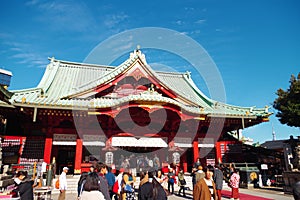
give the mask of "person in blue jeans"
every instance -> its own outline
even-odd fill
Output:
[[[174,188],[175,178],[175,174],[173,170],[173,168],[169,168],[169,171],[167,175],[168,179],[168,191],[172,194],[174,194]]]
[[[111,172],[111,168],[109,167],[108,166],[108,170],[106,174],[105,173],[105,177],[107,181],[110,195],[111,200],[114,194],[114,192],[112,190],[114,184],[116,180],[114,179],[116,179],[114,174]]]

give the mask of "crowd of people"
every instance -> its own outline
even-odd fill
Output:
[[[104,199],[108,200],[112,199],[117,200],[132,200],[136,199],[136,191],[138,194],[138,199],[159,199],[163,200],[167,199],[167,194],[164,187],[162,185],[166,180],[163,176],[161,171],[159,170],[154,174],[151,172],[140,172],[140,182],[137,192],[135,186],[136,180],[136,176],[132,172],[130,168],[129,169],[119,168],[117,176],[111,172],[111,169],[104,164],[99,165],[90,167],[90,172],[82,173],[78,183],[78,199],[85,200]]]
[[[177,184],[179,188],[177,195],[180,196],[186,197],[186,182],[184,173],[182,169],[177,170],[176,168],[169,167],[169,171],[164,173],[159,169],[152,171],[141,171],[139,174],[140,181],[137,183],[136,175],[133,173],[131,168],[120,168],[116,174],[112,173],[110,168],[107,165],[103,164],[94,163],[87,172],[82,173],[78,182],[77,193],[78,199],[83,200],[133,200],[137,199],[142,200],[166,200],[168,196],[174,194],[174,185]],[[210,165],[202,166],[199,159],[194,164],[191,175],[192,176],[193,192],[193,199],[198,200],[207,200],[216,199],[221,200],[221,192],[224,179],[232,189],[232,193],[231,197],[234,199],[239,199],[239,180],[240,178],[237,170],[233,167],[229,167],[229,176],[226,170],[218,165],[212,166]],[[28,178],[26,171],[18,171],[15,176],[16,189],[15,192],[19,195],[21,200],[24,199],[28,200],[33,199],[33,192],[34,182]],[[66,176],[68,172],[68,167],[64,167],[62,172],[59,177],[59,184],[58,188],[60,192],[59,195],[58,200],[63,200],[68,199],[66,196],[67,184],[67,180]]]
[[[170,167],[168,172],[164,173],[159,169],[152,171],[143,171],[139,173],[140,180],[139,185],[136,189],[136,175],[132,172],[131,168],[119,168],[117,175],[113,174],[107,166],[101,163],[99,166],[92,166],[89,172],[82,174],[78,183],[78,199],[84,200],[87,199],[91,200],[96,199],[133,200],[137,198],[141,200],[155,199],[164,200],[168,198],[168,196],[174,194],[174,185],[177,184],[179,188],[177,195],[180,196],[186,197],[186,182],[183,170],[181,168],[176,174],[176,169]],[[231,197],[234,199],[239,199],[239,180],[240,178],[238,172],[234,167],[230,167],[229,177],[219,165],[211,166],[212,165],[202,166],[199,159],[194,165],[191,175],[192,175],[193,189],[193,199],[200,200],[216,199],[221,200],[221,192],[223,184],[223,180],[228,177],[228,184],[232,189]],[[91,187],[94,183],[98,183],[96,187]]]
[[[157,170],[161,167],[160,164],[160,160],[156,154],[153,155],[155,156],[137,156],[134,154],[129,155],[131,156],[125,156],[121,155],[116,164],[117,168],[131,169],[133,174],[136,175],[137,172],[144,171],[153,171]]]
[[[95,166],[91,166],[89,172],[82,173],[80,178],[78,182],[78,199],[83,200],[98,200],[102,199],[109,200],[111,199],[116,200],[133,200],[137,198],[142,200],[145,199],[154,199],[163,200],[167,199],[166,185],[167,179],[166,179],[160,169],[154,172],[146,171],[140,173],[140,181],[138,189],[135,188],[136,178],[131,169],[120,168],[117,175],[111,172],[111,169],[104,164],[102,164]]]
[[[224,179],[232,190],[231,197],[233,199],[239,199],[239,187],[240,177],[237,169],[232,166],[228,168],[218,165],[213,166],[209,165],[203,167],[200,162],[198,158],[193,167],[192,173],[193,179],[192,178],[193,186],[193,198],[196,200],[204,200],[208,199],[221,200],[221,193],[223,185],[223,181]]]

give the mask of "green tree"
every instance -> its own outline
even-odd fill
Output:
[[[279,96],[277,97],[273,103],[273,107],[278,111],[276,115],[279,119],[279,120],[282,124],[286,124],[289,126],[300,127],[300,72],[297,77],[297,78],[293,75],[291,76],[289,88],[285,91],[282,89],[278,89],[276,94]]]

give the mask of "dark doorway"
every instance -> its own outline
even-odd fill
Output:
[[[68,174],[74,174],[75,155],[76,153],[76,146],[72,145],[73,146],[66,146],[60,145],[54,147],[57,148],[57,152],[56,159],[57,157],[56,164],[56,168],[57,166],[56,173],[56,174],[60,174],[62,172],[62,168],[64,167],[68,167],[69,169]]]

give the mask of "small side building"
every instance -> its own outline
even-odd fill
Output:
[[[282,152],[283,156],[282,158],[283,166],[284,170],[283,170],[284,192],[287,193],[292,193],[292,188],[295,183],[299,181],[300,181],[300,136],[296,137],[298,138],[293,138],[293,136],[290,136],[290,138],[285,140],[281,140],[267,141],[261,145],[263,147],[267,149],[270,149]]]

